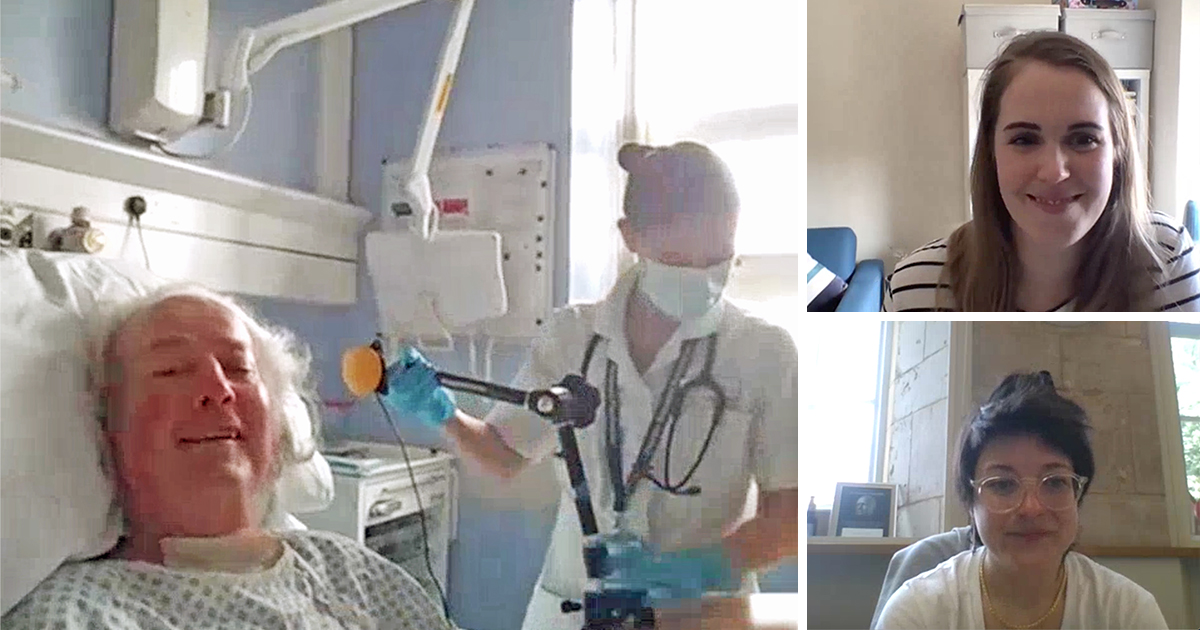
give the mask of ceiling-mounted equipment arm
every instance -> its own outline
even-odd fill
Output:
[[[258,71],[282,49],[406,6],[418,3],[423,0],[338,0],[253,28],[243,28],[234,47],[224,58],[220,77],[217,82],[217,88],[223,90],[240,91],[246,87],[250,76]]]
[[[408,169],[401,182],[402,190],[401,210],[406,203],[411,211],[412,229],[428,240],[436,231],[437,214],[432,197],[430,181],[428,175],[434,147],[444,115],[465,37],[468,24],[475,0],[458,0],[439,57],[437,69]]]
[[[406,6],[418,3],[423,0],[337,0],[258,27],[242,29],[234,46],[223,59],[216,92],[206,95],[205,118],[222,128],[229,125],[229,106],[232,94],[248,88],[250,76],[262,68],[282,49]],[[402,200],[398,207],[400,213],[411,217],[413,230],[428,240],[436,230],[436,214],[428,173],[436,140],[441,126],[475,0],[455,0],[455,6],[438,59],[436,71],[419,128],[408,171],[401,179]]]

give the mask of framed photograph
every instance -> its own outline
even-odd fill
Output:
[[[830,525],[830,535],[848,537],[895,537],[897,502],[896,484],[863,483],[837,483]]]

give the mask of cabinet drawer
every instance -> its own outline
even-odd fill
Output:
[[[985,68],[1014,37],[1031,31],[1058,31],[1060,9],[1053,5],[1017,6],[998,5],[994,6],[966,5],[961,20],[964,33],[966,68]]]
[[[418,512],[417,495],[407,477],[368,484],[363,490],[363,499],[360,504],[361,513],[359,517],[364,526]],[[444,504],[449,494],[449,481],[445,475],[430,476],[426,475],[417,478],[421,506],[427,510],[436,505]]]
[[[1154,15],[1152,11],[1144,10],[1132,11],[1126,10],[1065,9],[1064,14],[1064,32],[1079,38],[1097,50],[1115,69],[1150,69],[1152,65],[1154,41]]]

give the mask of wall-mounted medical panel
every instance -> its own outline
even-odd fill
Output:
[[[439,229],[494,231],[501,235],[502,267],[508,302],[507,315],[482,322],[473,332],[503,339],[527,339],[535,336],[552,311],[552,289],[554,250],[555,151],[548,144],[537,143],[467,151],[450,151],[433,156],[429,174],[433,196],[439,212]],[[384,162],[381,226],[383,230],[407,230],[409,218],[397,214],[401,200],[400,187],[407,159]]]

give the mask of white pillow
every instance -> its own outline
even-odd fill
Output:
[[[103,474],[100,462],[100,432],[87,382],[85,325],[100,300],[138,297],[167,281],[136,265],[79,254],[0,249],[0,361],[0,507],[0,537],[4,544],[4,560],[0,568],[0,615],[7,611],[66,559],[83,559],[103,554],[115,544],[123,526],[110,481]],[[276,510],[267,523],[295,527],[296,520],[287,514],[320,511],[332,503],[333,487],[329,464],[319,453],[306,463],[286,467],[277,487]],[[303,401],[295,395],[287,419],[298,441],[310,437],[312,424]]]

